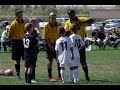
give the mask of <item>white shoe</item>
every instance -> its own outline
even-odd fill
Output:
[[[76,79],[75,78],[73,82],[76,83],[77,83]]]
[[[33,83],[37,82],[37,81],[33,79],[33,80],[30,81]]]
[[[74,79],[74,83],[75,83],[79,82],[79,79]]]

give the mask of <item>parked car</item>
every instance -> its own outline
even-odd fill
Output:
[[[64,26],[65,22],[70,18],[56,18],[57,21],[61,23],[62,26]]]
[[[10,22],[8,21],[1,21],[0,24],[0,29],[5,29],[7,25],[10,25]]]
[[[103,27],[103,22],[96,22],[92,24],[91,25],[92,30],[99,29],[102,25]]]
[[[112,30],[114,28],[118,28],[116,23],[109,23],[111,24],[107,24],[104,26],[104,30],[107,31]]]
[[[113,23],[113,21],[117,20],[115,19],[108,19],[104,21],[105,25],[108,24]]]
[[[39,26],[42,30],[48,22],[41,22],[40,21]]]

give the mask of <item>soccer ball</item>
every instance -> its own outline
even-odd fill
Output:
[[[4,71],[4,76],[13,76],[13,70],[12,69],[8,69]]]

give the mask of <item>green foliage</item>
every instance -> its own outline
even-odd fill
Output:
[[[58,15],[61,14],[67,14],[68,9],[72,8],[73,9],[76,11],[76,14],[89,14],[89,8],[86,6],[83,7],[83,9],[76,7],[66,7],[56,8],[56,5],[36,5],[33,7],[30,5],[0,5],[0,15],[3,16],[13,16],[14,15],[14,11],[17,9],[20,9],[24,11],[24,15],[29,16],[46,16],[52,11],[56,12]]]

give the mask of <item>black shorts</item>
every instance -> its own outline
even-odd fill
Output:
[[[12,60],[21,60],[21,57],[23,61],[24,59],[24,51],[23,40],[12,40]]]
[[[36,61],[30,60],[25,60],[25,67],[28,67],[26,68],[31,67],[36,67]]]
[[[25,67],[29,67],[32,66],[32,67],[36,67],[36,61],[37,61],[37,53],[34,50],[32,50],[33,52],[30,54],[30,52],[28,52],[26,53],[26,52],[24,52]],[[29,53],[29,54],[28,53]],[[30,54],[30,55],[29,54]]]
[[[51,60],[56,59],[56,51],[54,50],[53,52],[47,45],[46,48],[46,56],[48,60]],[[55,44],[50,44],[54,46],[55,49]]]

